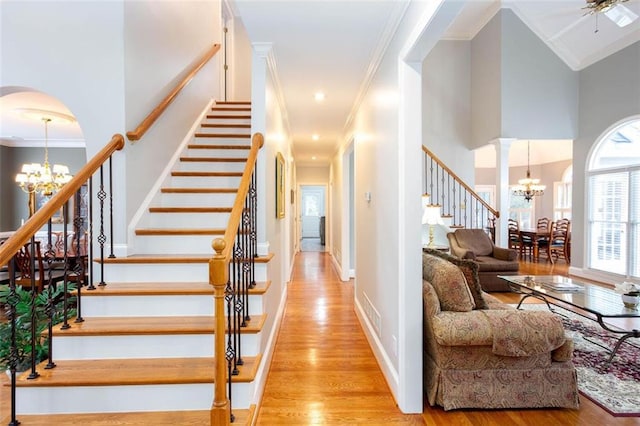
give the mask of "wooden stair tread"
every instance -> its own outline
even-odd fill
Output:
[[[205,254],[140,254],[119,258],[104,258],[104,264],[132,264],[155,263],[208,263],[213,255],[213,253],[209,255]],[[255,257],[255,263],[267,263],[272,259],[274,255],[273,253],[269,253],[268,255]],[[95,259],[95,261],[100,262],[100,259]]]
[[[204,334],[214,334],[215,326],[215,316],[181,316],[159,317],[87,317],[84,322],[75,323],[73,318],[70,322],[71,327],[63,331],[60,325],[54,327],[53,335],[57,337],[64,336],[112,336],[135,335],[156,335],[179,334],[183,335]],[[241,328],[241,334],[256,334],[262,330],[266,318],[265,314],[252,315],[245,328]]]
[[[159,283],[151,282],[116,282],[103,286],[99,286],[94,290],[84,290],[82,294],[82,298],[97,296],[150,296],[154,295],[158,296],[163,295],[212,295],[214,291],[213,286],[206,282],[163,282]],[[256,282],[256,286],[248,290],[249,294],[260,295],[266,293],[271,284],[270,280]]]
[[[213,111],[251,111],[251,107],[249,106],[226,106],[220,107],[218,106],[215,106],[211,107],[212,112]]]
[[[166,187],[161,189],[162,193],[219,193],[237,193],[238,189],[236,188],[184,188]]]
[[[203,123],[202,122],[201,127],[206,128],[243,128],[243,129],[247,128],[251,128],[251,124],[227,123]]]
[[[135,232],[136,235],[147,236],[167,236],[190,235],[224,235],[226,229],[222,228],[196,228],[192,229],[180,228],[144,228],[142,229],[136,229]]]
[[[230,207],[150,207],[149,211],[153,213],[230,213],[233,209]]]
[[[251,101],[249,100],[241,100],[243,101],[238,100],[236,101],[215,101],[216,105],[251,105]]]
[[[210,410],[190,410],[185,411],[139,412],[117,412],[95,413],[66,414],[32,415],[17,415],[21,426],[151,426],[193,426],[210,425]],[[233,425],[251,425],[256,408],[253,404],[249,409],[231,409],[235,419]],[[2,424],[6,425],[11,420],[7,417]]]
[[[251,119],[251,115],[235,115],[215,114],[209,114],[205,117],[208,119]]]
[[[17,387],[50,387],[73,386],[106,386],[139,385],[183,384],[204,383],[214,383],[214,371],[215,359],[211,357],[194,357],[190,358],[101,359],[97,360],[62,360],[56,361],[56,367],[51,369],[45,369],[46,361],[37,368],[41,376],[36,379],[28,379],[29,371],[24,373],[17,378],[16,383]],[[254,357],[243,357],[244,365],[238,367],[239,374],[231,377],[233,383],[247,383],[254,380],[261,357],[261,354]]]
[[[218,144],[189,144],[188,147],[190,149],[209,149],[232,150],[250,150],[252,146],[248,145],[240,145]]]
[[[187,171],[172,171],[170,176],[177,177],[241,177],[243,173],[241,172],[221,172]]]
[[[231,158],[209,157],[180,157],[180,161],[185,162],[246,162],[248,158],[237,158],[235,157]]]
[[[251,135],[247,133],[233,133],[235,134],[227,133],[206,133],[198,132],[193,135],[197,138],[234,138],[232,139],[241,138],[247,138],[247,139],[251,138]]]

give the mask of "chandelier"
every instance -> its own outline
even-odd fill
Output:
[[[41,117],[45,127],[45,149],[44,164],[37,163],[23,164],[21,172],[16,175],[15,181],[24,192],[31,194],[40,193],[44,196],[50,196],[72,179],[67,166],[56,164],[51,168],[48,159],[48,124],[53,120],[49,117]],[[30,201],[30,215],[34,214],[34,207]]]
[[[530,202],[533,197],[543,195],[545,186],[540,184],[539,185],[540,179],[532,179],[530,172],[530,141],[528,141],[527,148],[527,165],[526,178],[518,180],[518,185],[513,187],[513,195],[519,196],[523,196],[525,200]]]

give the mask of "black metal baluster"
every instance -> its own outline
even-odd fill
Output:
[[[93,199],[93,178],[92,175],[89,179],[88,193],[87,197],[88,201],[88,213],[89,217],[88,232],[87,245],[88,243],[88,254],[89,280],[89,284],[86,290],[95,290],[96,288],[94,285],[94,265],[93,258],[94,254],[93,235],[93,206],[94,208]]]
[[[35,235],[32,234],[29,247],[30,253],[30,259],[31,287],[31,297],[30,306],[31,322],[30,326],[31,330],[31,372],[27,379],[34,379],[40,376],[36,369],[36,343],[37,313],[36,309],[37,287],[35,275],[36,247]]]
[[[81,242],[83,237],[85,242],[87,239],[87,234],[81,235],[84,230],[85,220],[82,214],[82,209],[85,202],[82,195],[82,187],[74,195],[75,199],[74,226],[75,232],[74,236],[76,245],[75,254],[76,256],[75,271],[77,277],[76,296],[76,318],[74,322],[79,323],[84,322],[81,312],[81,296],[82,288],[86,283],[86,269],[85,258],[86,252],[83,252]]]
[[[64,275],[63,284],[64,291],[63,296],[63,324],[60,329],[69,329],[70,327],[68,320],[68,300],[67,296],[68,290],[67,283],[68,285],[68,267],[69,263],[68,254],[68,246],[67,241],[68,237],[67,222],[67,215],[68,217],[67,207],[68,203],[65,203],[63,207],[63,215],[64,219],[63,232],[63,256],[64,268],[63,277]]]
[[[18,358],[18,352],[16,338],[16,307],[19,302],[18,296],[16,292],[15,273],[16,269],[15,264],[15,258],[12,258],[9,263],[9,293],[7,297],[7,304],[5,310],[7,316],[7,320],[11,323],[9,366],[11,386],[10,394],[11,404],[11,419],[8,426],[16,426],[20,424],[16,417],[16,374]]]
[[[104,247],[106,240],[105,232],[104,227],[104,202],[106,198],[106,193],[104,190],[104,180],[103,171],[104,167],[102,164],[100,167],[100,179],[99,190],[97,196],[100,201],[100,232],[98,237],[98,241],[100,245],[100,267],[101,279],[98,285],[102,286],[106,285],[104,278]]]

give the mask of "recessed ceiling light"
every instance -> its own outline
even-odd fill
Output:
[[[316,160],[316,156],[312,156],[312,160]]]
[[[315,93],[314,97],[317,102],[321,102],[324,101],[326,96],[325,95],[323,92],[320,91]]]
[[[317,141],[318,141],[320,137],[319,136],[318,134],[313,134],[312,136],[312,140]]]

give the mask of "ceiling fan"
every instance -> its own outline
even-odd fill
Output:
[[[586,15],[596,15],[603,12],[608,18],[620,27],[623,27],[630,24],[635,21],[639,16],[626,7],[621,4],[629,0],[586,0],[587,4],[583,9],[587,9]]]

